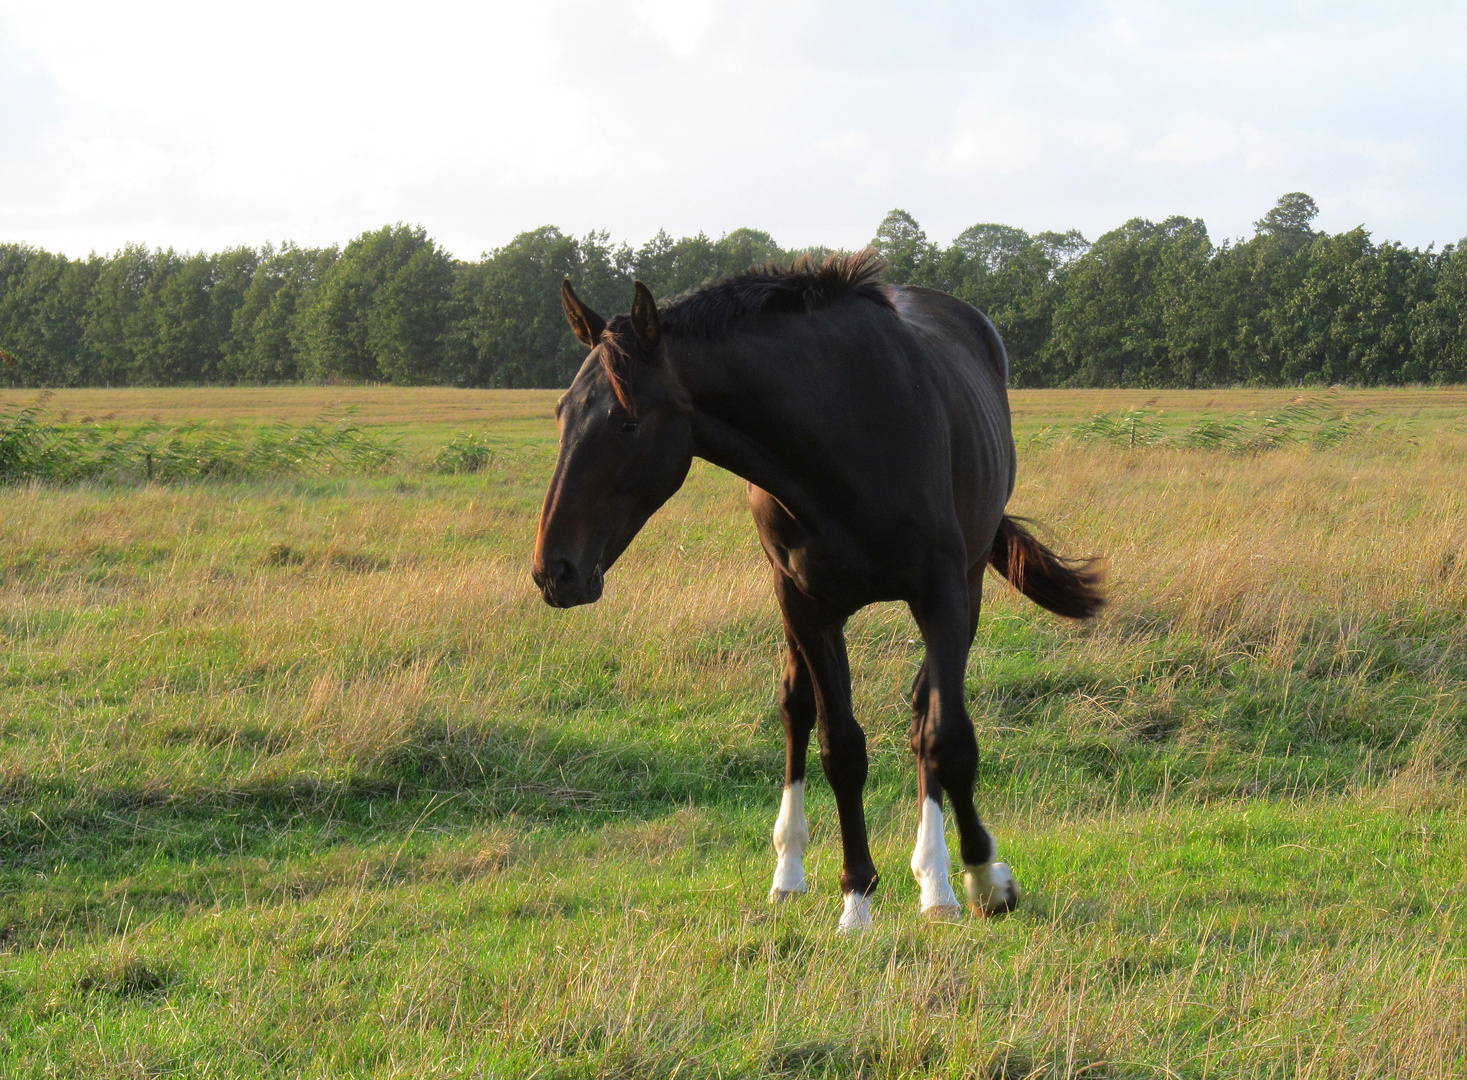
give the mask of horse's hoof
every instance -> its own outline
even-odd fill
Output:
[[[838,925],[838,931],[842,933],[862,932],[869,929],[874,925],[870,909],[870,900],[869,896],[852,892],[845,894],[845,906]]]
[[[779,905],[793,898],[804,894],[806,890],[802,887],[794,889],[783,889],[775,888],[771,890],[768,896],[768,903],[775,905]]]
[[[961,920],[964,910],[956,904],[940,904],[923,909],[922,914],[932,922],[952,922]]]
[[[982,917],[994,917],[1009,913],[1017,906],[1020,894],[1019,888],[1007,864],[998,862],[969,868],[964,877],[970,909],[976,915]]]

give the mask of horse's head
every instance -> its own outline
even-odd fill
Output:
[[[569,607],[596,601],[602,594],[603,576],[652,514],[682,486],[692,459],[691,408],[662,343],[657,306],[648,288],[636,281],[632,313],[606,321],[579,300],[567,279],[561,293],[566,316],[578,339],[591,350],[572,384],[556,406],[560,451],[543,507],[533,561],[533,577],[549,605]]]

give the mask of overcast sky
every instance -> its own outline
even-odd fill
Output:
[[[677,235],[758,226],[786,245],[862,246],[888,209],[904,207],[941,243],[971,224],[991,220],[1035,230],[1077,228],[1091,239],[1131,217],[1202,216],[1215,240],[1245,235],[1281,193],[1302,189],[1317,198],[1329,231],[1365,224],[1379,240],[1455,242],[1467,232],[1467,3],[1222,2],[897,3],[703,0],[357,3],[0,0],[0,237],[79,255],[133,241],[198,251],[289,238],[305,244],[337,243],[387,222],[420,223],[456,256],[471,258],[543,223],[640,242],[662,227]]]

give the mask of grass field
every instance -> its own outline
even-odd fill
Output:
[[[1339,392],[1329,406],[1359,418],[1328,442],[1248,454],[1077,438],[1091,412],[1140,410],[1160,428],[1279,410],[1294,392],[1016,392],[1021,462],[1012,511],[1036,518],[1059,549],[1108,556],[1113,605],[1094,626],[1065,625],[991,581],[968,684],[983,751],[978,804],[1027,893],[1005,919],[933,925],[920,918],[907,860],[917,823],[904,696],[921,654],[909,616],[895,605],[868,609],[849,628],[858,707],[873,757],[867,800],[881,882],[871,934],[837,937],[839,855],[833,801],[813,779],[809,895],[775,910],[765,904],[783,749],[774,703],[783,641],[739,481],[704,464],[635,542],[594,607],[559,613],[543,605],[527,577],[534,524],[554,452],[553,393],[335,388],[58,392],[47,405],[64,422],[207,421],[231,429],[343,410],[403,450],[382,472],[253,480],[0,487],[0,1077],[1088,1077],[1461,1077],[1467,1060],[1467,391]],[[445,476],[426,463],[461,430],[486,431],[494,453],[483,473]]]

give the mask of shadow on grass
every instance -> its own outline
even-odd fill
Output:
[[[400,871],[400,856],[462,841],[499,826],[516,834],[591,832],[613,822],[651,821],[688,807],[772,807],[782,771],[782,741],[768,732],[746,733],[719,745],[659,728],[627,739],[625,725],[603,726],[593,709],[566,716],[475,726],[438,719],[419,723],[394,744],[353,758],[291,763],[292,746],[271,741],[268,732],[239,732],[257,778],[235,783],[183,773],[173,783],[162,766],[148,783],[82,771],[44,778],[13,771],[0,773],[0,951],[85,929],[106,932],[135,920],[195,908],[239,904],[270,890],[301,898],[349,881],[354,870],[370,867],[384,883]],[[1351,722],[1357,711],[1333,715],[1330,731],[1306,730],[1332,700],[1324,688],[1296,687],[1288,706],[1263,686],[1245,701],[1229,701],[1194,732],[1182,723],[1204,706],[1139,698],[1028,727],[1008,727],[985,750],[978,775],[982,799],[1049,813],[1138,805],[1160,798],[1189,803],[1330,794],[1387,773],[1407,757],[1418,721],[1407,707],[1374,710],[1374,729]],[[900,754],[875,761],[867,790],[870,818],[879,825],[887,804],[909,797],[909,761]],[[1247,737],[1267,716],[1276,729],[1314,738]],[[1401,705],[1408,686],[1371,700],[1372,705]],[[474,855],[464,865],[499,865]]]
[[[101,931],[172,912],[240,902],[280,884],[283,864],[319,864],[346,848],[357,866],[381,862],[373,853],[401,853],[512,821],[521,832],[538,823],[557,830],[584,831],[615,821],[659,818],[684,807],[766,799],[781,776],[782,756],[774,743],[747,752],[725,748],[700,756],[691,742],[678,752],[658,743],[621,741],[557,729],[508,724],[473,731],[437,723],[417,728],[410,741],[368,761],[307,775],[278,775],[226,788],[206,782],[88,785],[81,776],[42,781],[12,774],[0,789],[0,949],[24,947],[80,929]]]

